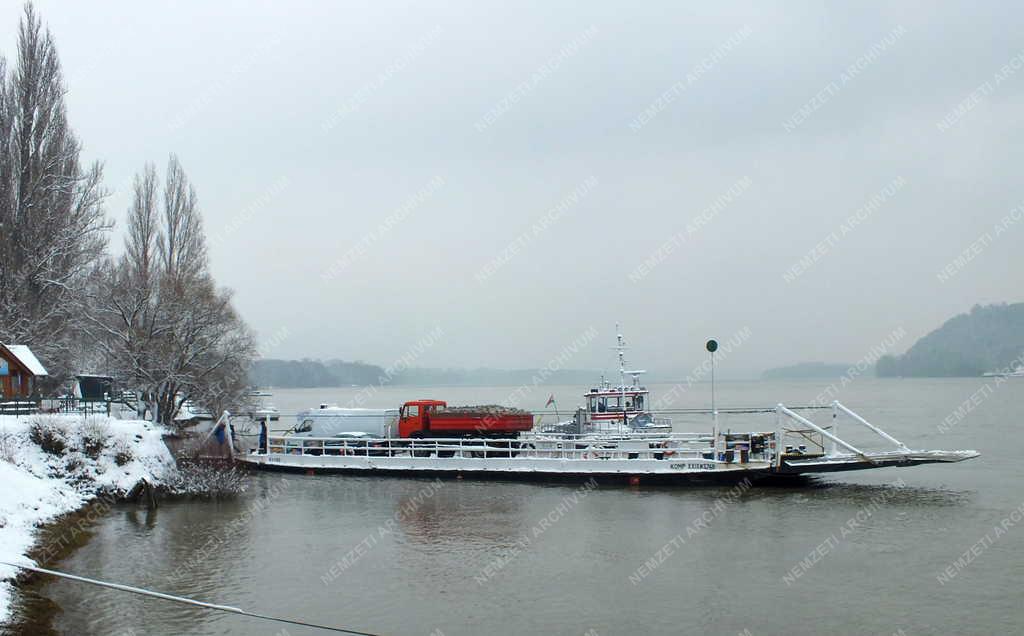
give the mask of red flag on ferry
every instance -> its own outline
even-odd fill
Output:
[[[555,402],[555,397],[552,393],[545,405],[545,407],[549,406]]]

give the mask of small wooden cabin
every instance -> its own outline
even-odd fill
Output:
[[[5,345],[0,342],[0,400],[15,400],[31,397],[37,393],[39,379],[48,376],[47,371],[28,347],[24,345]]]

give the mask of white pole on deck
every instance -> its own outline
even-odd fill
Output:
[[[833,400],[833,408],[837,408],[848,415],[856,421],[862,424],[897,447],[901,452],[910,450],[902,442],[870,423],[862,417],[842,404],[837,400]]]
[[[715,398],[715,358],[714,354],[718,348],[717,340],[711,339],[706,342],[706,348],[710,355],[711,363],[711,396],[713,427],[713,459],[718,461],[718,443],[719,431]]]
[[[833,401],[832,406],[832,414],[833,420],[832,433],[838,437],[838,414],[837,401]],[[838,454],[838,448],[837,443],[833,440],[830,453],[833,457]]]
[[[776,415],[775,450],[776,451],[774,460],[776,467],[781,468],[782,464],[783,447],[782,446],[784,435],[782,421],[782,410],[783,406],[780,402],[776,407],[775,411]]]

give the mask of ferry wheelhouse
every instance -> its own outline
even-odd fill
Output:
[[[613,386],[603,376],[600,385],[589,390],[584,396],[584,406],[581,412],[577,412],[575,420],[579,427],[576,432],[611,433],[615,432],[670,433],[672,429],[671,418],[655,417],[651,410],[651,398],[650,391],[640,383],[640,377],[646,370],[627,370],[625,358],[626,345],[622,334],[618,332],[616,349],[618,357],[620,382],[618,386]],[[630,381],[626,380],[629,375]]]
[[[639,375],[644,371],[630,371],[632,383],[627,385],[613,386],[605,379],[598,387],[592,388],[584,395],[584,429],[596,432],[606,432],[623,429],[642,432],[670,432],[672,427],[670,418],[656,417],[648,410],[651,399],[649,390],[639,383]]]

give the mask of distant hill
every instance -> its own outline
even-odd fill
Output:
[[[254,386],[282,388],[314,388],[358,385],[363,386],[379,384],[410,385],[470,385],[513,386],[523,384],[534,384],[534,379],[539,377],[542,384],[575,384],[584,385],[594,382],[600,373],[589,370],[559,370],[554,372],[531,369],[518,370],[414,368],[403,369],[394,373],[389,377],[383,367],[362,362],[350,362],[338,360],[292,360],[262,359],[255,362],[250,372],[250,381]]]
[[[970,312],[956,316],[919,340],[902,356],[883,356],[877,363],[876,372],[879,377],[974,377],[988,371],[1005,368],[1024,353],[1024,303],[1004,304],[983,306],[976,305]]]
[[[816,378],[837,378],[845,374],[852,365],[848,364],[831,364],[823,362],[804,362],[786,366],[769,369],[763,372],[761,377],[766,380]]]
[[[379,366],[358,362],[346,362],[338,360],[323,361],[306,359],[294,360],[260,359],[254,362],[250,375],[251,384],[263,387],[304,388],[349,386],[353,384],[366,385],[377,383],[377,378],[385,375],[385,370]]]

